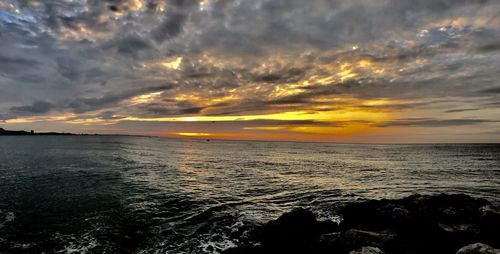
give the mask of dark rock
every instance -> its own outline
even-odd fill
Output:
[[[343,209],[342,214],[344,219],[341,224],[341,228],[344,230],[355,228],[374,231],[388,229],[396,229],[402,232],[411,227],[412,231],[416,228],[427,228],[438,223],[453,224],[473,222],[477,214],[477,209],[490,203],[486,200],[473,198],[466,195],[446,195],[442,194],[437,196],[430,196],[414,195],[398,200],[375,200],[351,204],[347,206]]]
[[[304,209],[297,209],[289,213],[284,214],[276,220],[267,223],[262,229],[261,242],[263,248],[273,250],[273,251],[298,252],[304,252],[310,249],[313,243],[317,237],[323,234],[331,232],[338,231],[338,226],[336,223],[329,221],[317,221],[314,215],[311,211]]]
[[[343,231],[353,228],[363,230],[378,232],[389,230],[398,236],[397,244],[391,245],[382,250],[388,253],[399,253],[405,249],[411,249],[418,253],[430,253],[434,251],[442,253],[454,253],[460,246],[480,240],[480,229],[478,225],[478,208],[489,204],[487,200],[473,198],[466,195],[446,195],[442,194],[435,196],[414,195],[398,200],[377,200],[360,203],[350,204],[343,209],[342,214],[344,219],[340,226]]]
[[[352,251],[348,254],[383,254],[385,253],[378,248],[374,247],[362,247],[361,249],[354,251]]]
[[[488,205],[482,207],[478,209],[479,217],[479,223],[481,231],[482,237],[484,238],[485,242],[495,247],[496,248],[500,248],[500,208],[494,206]]]
[[[481,243],[475,243],[466,246],[460,249],[456,254],[500,254],[500,250],[499,249],[495,249],[488,245]]]
[[[332,254],[343,253],[345,252],[345,248],[343,243],[342,234],[343,233],[337,232],[332,233],[323,234],[317,238],[313,248],[313,253],[328,253]]]
[[[456,238],[459,242],[467,241],[467,239],[475,239],[479,237],[480,229],[478,225],[476,224],[461,224],[449,225],[441,223],[438,223],[438,226],[441,231],[441,234],[444,234],[450,237]]]
[[[364,246],[372,246],[384,249],[397,249],[395,245],[397,237],[398,236],[390,232],[373,232],[353,229],[349,229],[343,233],[331,233],[322,235],[318,238],[314,249],[314,253],[348,253],[352,250],[358,249]]]
[[[231,249],[223,253],[316,253],[320,254],[377,253],[374,249],[361,248],[371,246],[389,254],[438,254],[455,254],[458,249],[465,245],[477,242],[483,242],[495,248],[499,246],[500,214],[499,209],[493,206],[486,200],[473,198],[466,195],[442,195],[433,196],[414,195],[398,200],[374,200],[351,204],[339,209],[343,219],[339,227],[336,223],[329,221],[317,221],[312,212],[304,209],[298,209],[283,215],[274,221],[270,221],[259,229],[252,232],[255,242],[260,242],[259,246],[245,246]]]
[[[371,246],[378,247],[384,249],[389,248],[390,244],[397,238],[396,234],[388,232],[374,232],[358,230],[354,229],[350,229],[345,232],[342,236],[343,244],[348,249],[357,249],[363,246]]]

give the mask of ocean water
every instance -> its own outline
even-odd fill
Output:
[[[365,199],[398,198],[414,194],[463,193],[487,199],[496,204],[500,204],[500,145],[489,144],[381,145],[315,143],[182,140],[163,138],[96,136],[27,136],[23,137],[0,137],[0,253],[215,253],[245,241],[252,226],[274,219],[282,213],[297,207],[309,207],[320,217],[339,220],[336,209],[346,203]]]

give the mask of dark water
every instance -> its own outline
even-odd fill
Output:
[[[164,138],[116,137],[69,137],[0,137],[0,253],[216,253],[245,239],[248,227],[274,218],[295,207],[309,207],[322,217],[337,219],[335,208],[347,202],[361,199],[402,197],[411,194],[462,193],[485,198],[495,203],[500,203],[500,145],[350,145],[307,143],[173,140]]]

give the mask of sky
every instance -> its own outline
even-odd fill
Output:
[[[491,142],[500,142],[500,0],[194,0],[0,0],[0,127],[7,129],[112,134],[132,134],[209,139],[285,140],[368,143]]]

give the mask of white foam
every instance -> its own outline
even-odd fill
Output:
[[[66,236],[56,235],[56,238],[68,238],[70,239],[68,244],[61,250],[56,253],[67,254],[77,254],[75,253],[82,254],[91,253],[92,251],[98,244],[97,240],[90,235],[86,234],[84,235],[78,239],[72,235],[68,236]]]
[[[14,221],[16,217],[14,212],[7,212],[5,215],[3,222],[0,222],[0,229],[4,227],[7,223]],[[2,214],[2,210],[0,210],[0,214]]]
[[[5,218],[5,222],[10,222],[14,220],[15,220],[16,217],[14,213],[12,212],[8,212]]]
[[[233,247],[236,247],[237,245],[235,242],[229,239],[223,239],[225,240],[214,242],[216,241],[209,241],[201,244],[200,246],[202,250],[204,253],[208,253],[219,254],[220,252]]]

